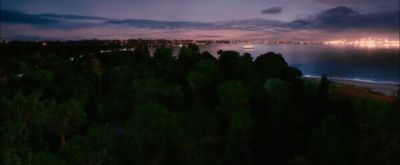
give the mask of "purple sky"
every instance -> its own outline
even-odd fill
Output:
[[[1,0],[1,39],[39,40],[44,39],[52,39],[61,40],[97,38],[102,39],[116,39],[139,38],[152,39],[156,38],[177,39],[255,39],[278,40],[300,40],[321,41],[342,38],[349,38],[370,36],[397,39],[399,34],[399,0]]]

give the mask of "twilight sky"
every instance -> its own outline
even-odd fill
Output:
[[[174,39],[255,39],[278,40],[297,40],[320,41],[343,38],[382,37],[398,39],[399,35],[399,0],[1,0],[1,39],[41,40],[41,39],[64,40],[87,39],[95,38],[100,39],[121,39],[136,38],[153,39],[157,38]]]

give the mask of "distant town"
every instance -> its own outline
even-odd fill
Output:
[[[159,46],[170,46],[174,47],[174,46],[178,47],[192,43],[194,43],[198,45],[204,45],[216,43],[223,44],[297,44],[295,45],[302,44],[306,45],[311,44],[322,44],[325,42],[321,42],[299,41],[277,41],[255,40],[176,40],[156,39],[152,40],[146,39],[138,39],[116,40],[103,40],[94,39],[90,40],[84,40],[68,41],[64,41],[64,43],[85,42],[98,42],[106,44],[106,45],[111,44],[128,45],[134,43],[140,42],[142,43],[146,43],[150,46],[158,47]],[[11,42],[24,42],[22,41],[16,41],[2,40],[0,41],[3,45],[4,44]],[[47,41],[43,40],[45,41],[32,41],[38,43],[61,42],[59,41]]]
[[[89,42],[93,42],[100,43],[105,45],[116,45],[125,46],[134,45],[138,43],[146,43],[150,47],[158,47],[162,46],[171,47],[181,47],[193,43],[198,45],[219,44],[243,44],[247,45],[256,44],[274,44],[297,45],[312,45],[316,44],[335,45],[375,46],[396,47],[400,47],[400,40],[390,40],[386,38],[379,38],[367,37],[359,39],[352,40],[342,39],[326,41],[321,42],[307,41],[293,41],[281,40],[277,41],[259,40],[176,40],[156,39],[152,40],[148,39],[137,39],[115,40],[101,40],[95,39],[87,40],[63,41],[63,44],[68,44]],[[47,41],[30,41],[32,42],[41,43],[44,47],[49,43],[54,43],[62,41]],[[10,42],[26,42],[24,41],[15,41],[1,40],[0,43],[2,44],[6,44]]]

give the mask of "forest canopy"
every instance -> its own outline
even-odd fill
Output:
[[[58,42],[43,45],[35,42],[24,43],[17,42],[0,45],[0,114],[1,164],[9,165],[20,164],[48,165],[57,164],[63,165],[156,164],[253,164],[257,165],[276,164],[344,165],[349,164],[370,165],[377,164],[396,164],[400,162],[400,114],[399,101],[385,101],[368,98],[338,95],[335,91],[338,87],[325,76],[318,80],[304,79],[300,70],[290,66],[279,53],[267,52],[254,58],[250,55],[228,50],[220,50],[217,55],[199,51],[199,47],[194,44],[183,46],[175,57],[171,48],[160,46],[152,54],[149,47],[145,42],[136,42],[134,51],[98,53],[100,49],[106,48],[117,49],[118,45],[106,45],[94,41],[89,42],[63,44]]]

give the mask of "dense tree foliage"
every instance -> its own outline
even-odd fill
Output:
[[[216,57],[207,52],[200,53],[197,45],[190,44],[181,48],[178,55],[174,57],[172,48],[158,47],[152,55],[146,42],[137,41],[134,51],[102,51],[107,49],[118,50],[122,46],[115,44],[105,44],[99,41],[77,42],[51,42],[47,44],[13,42],[1,45],[0,68],[0,154],[0,164],[11,165],[18,164],[59,165],[76,164],[80,165],[125,164],[253,164],[257,165],[304,164],[316,165],[377,164],[387,165],[400,163],[400,110],[398,101],[391,102],[360,97],[352,97],[335,94],[333,90],[338,87],[324,76],[319,81],[302,78],[302,72],[288,65],[280,54],[269,52],[253,58],[250,54],[241,55],[237,52],[220,50]]]

